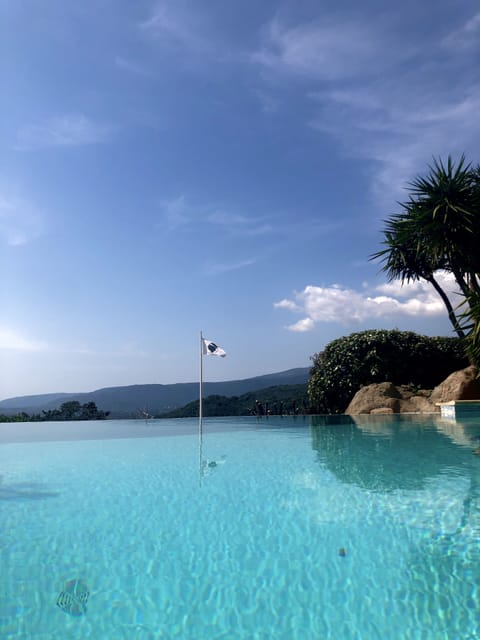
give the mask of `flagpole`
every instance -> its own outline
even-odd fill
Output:
[[[202,471],[202,430],[203,408],[203,338],[201,330],[200,333],[200,366],[199,401],[199,473],[200,483],[201,485]]]
[[[200,377],[199,400],[199,425],[200,429],[202,428],[203,410],[203,338],[201,330],[200,333]]]

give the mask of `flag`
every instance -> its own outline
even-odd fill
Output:
[[[203,354],[224,357],[226,356],[226,352],[216,344],[211,341],[206,339],[202,339],[203,341]]]

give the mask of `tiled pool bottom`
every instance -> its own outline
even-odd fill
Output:
[[[357,424],[347,418],[285,418],[205,420],[201,451],[195,421],[121,422],[30,426],[32,436],[20,424],[15,438],[12,425],[0,425],[0,635],[1,639],[108,639],[354,640],[467,640],[480,638],[480,547],[480,456],[473,455],[480,432],[480,419],[447,426],[417,417],[367,419]],[[60,593],[75,579],[88,587],[89,595],[84,610],[71,611],[56,604]]]

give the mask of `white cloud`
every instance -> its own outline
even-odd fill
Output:
[[[313,329],[316,323],[310,318],[304,318],[289,326],[288,329],[295,332],[307,332]]]
[[[402,59],[410,54],[410,48],[406,43],[401,47],[394,46],[392,34],[386,34],[382,28],[375,30],[374,26],[366,22],[345,19],[341,21],[326,17],[320,22],[299,24],[291,26],[282,23],[276,17],[266,28],[262,47],[252,54],[252,61],[272,70],[319,79],[333,80],[356,77],[358,73],[374,75],[392,59]],[[379,56],[379,50],[384,51],[384,55]]]
[[[455,155],[474,150],[475,142],[480,140],[480,121],[478,117],[480,106],[480,88],[472,86],[465,86],[456,91],[445,93],[438,91],[426,81],[423,87],[420,78],[410,79],[411,89],[406,91],[408,79],[402,80],[399,76],[397,86],[393,86],[389,80],[381,80],[358,89],[353,87],[343,91],[325,91],[311,94],[311,98],[318,103],[319,115],[310,121],[312,127],[337,139],[341,144],[345,154],[357,158],[365,158],[374,162],[375,171],[372,172],[371,189],[376,205],[382,209],[391,208],[396,201],[405,199],[405,187],[415,173],[424,171],[434,156]]]
[[[0,238],[10,246],[20,246],[25,244],[40,234],[42,227],[42,216],[38,210],[28,202],[21,198],[9,196],[4,197],[0,196]]]
[[[226,226],[238,225],[240,226],[247,225],[251,222],[247,217],[240,215],[229,214],[223,211],[216,211],[208,215],[207,220],[212,223],[221,225]]]
[[[164,0],[157,2],[154,10],[148,19],[140,24],[140,28],[145,32],[161,40],[176,43],[185,49],[194,50],[198,52],[206,53],[211,47],[211,42],[202,35],[200,27],[194,19],[194,14],[191,12],[187,13],[180,11],[178,3],[172,3]]]
[[[377,286],[376,291],[395,298],[402,298],[409,297],[413,295],[426,296],[431,294],[433,290],[430,284],[423,280],[417,281],[402,285],[401,280],[394,280],[394,281]],[[453,301],[458,293],[458,287],[455,281],[453,274],[442,271],[437,271],[435,275],[436,281]]]
[[[15,330],[0,327],[0,350],[7,350],[29,352],[44,351],[49,347],[45,342],[33,340],[20,334],[20,333]]]
[[[480,89],[471,70],[471,48],[475,43],[479,46],[480,14],[476,14],[450,36],[451,49],[445,46],[443,23],[433,24],[427,38],[415,39],[411,32],[406,32],[397,15],[393,13],[387,17],[380,13],[373,19],[330,18],[327,13],[321,22],[288,24],[275,18],[265,30],[262,45],[250,58],[262,71],[266,69],[271,73],[261,75],[271,95],[277,85],[283,88],[293,81],[301,81],[307,101],[306,107],[313,115],[306,116],[306,123],[323,135],[332,136],[345,156],[370,161],[365,170],[370,174],[371,194],[375,208],[382,211],[391,209],[397,201],[405,199],[405,187],[414,175],[424,170],[433,157],[465,154],[475,157],[480,141]],[[452,46],[458,41],[462,42],[463,48]],[[277,91],[285,100],[286,91]],[[274,83],[271,79],[272,71],[276,73]],[[296,97],[303,90],[296,88]]]
[[[246,216],[213,208],[211,206],[191,205],[184,194],[167,201],[162,202],[163,218],[169,230],[177,230],[181,228],[188,231],[192,226],[205,225],[212,225],[231,235],[248,236],[264,235],[272,231],[271,225],[262,217]]]
[[[219,225],[232,234],[254,236],[268,234],[272,229],[271,225],[263,221],[263,219],[240,215],[223,211],[215,211],[207,216],[207,221],[215,225]]]
[[[205,269],[205,273],[208,275],[216,275],[227,272],[242,269],[246,267],[250,266],[256,263],[256,259],[248,259],[240,261],[229,263],[220,263],[208,265]]]
[[[291,331],[303,332],[312,330],[319,323],[335,322],[346,325],[362,322],[366,320],[397,316],[426,317],[440,316],[446,313],[443,303],[431,285],[425,281],[402,285],[396,281],[375,288],[369,296],[368,292],[363,293],[335,284],[328,287],[309,285],[303,291],[295,293],[295,300],[286,299],[274,304],[274,307],[305,314],[305,318],[287,327]],[[454,293],[456,289],[454,281],[450,274],[439,272],[436,278],[455,304]]]
[[[274,307],[277,308],[286,309],[292,311],[301,311],[303,307],[301,307],[291,300],[285,299],[282,300],[276,303],[274,303]]]
[[[51,147],[62,147],[81,146],[105,142],[110,138],[113,132],[113,127],[95,122],[82,114],[69,114],[53,118],[45,122],[37,124],[26,125],[18,129],[16,149],[21,150],[34,150]]]
[[[444,40],[444,45],[453,50],[461,49],[469,49],[480,46],[480,11],[466,21],[464,25],[450,33]]]
[[[189,40],[189,32],[176,15],[173,13],[171,8],[167,2],[157,2],[155,9],[148,19],[141,23],[141,28],[152,31],[158,31],[167,33],[180,40]]]

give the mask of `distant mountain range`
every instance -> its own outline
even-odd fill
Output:
[[[58,408],[62,403],[77,399],[80,403],[94,402],[99,410],[110,411],[111,418],[124,418],[139,417],[142,411],[155,415],[167,413],[197,399],[199,394],[199,382],[188,383],[135,385],[105,388],[85,393],[56,393],[15,397],[0,401],[0,413],[8,415],[24,412],[30,415]],[[308,382],[310,367],[304,367],[240,380],[220,382],[203,382],[203,396],[216,395],[230,397],[278,385],[298,385]]]

